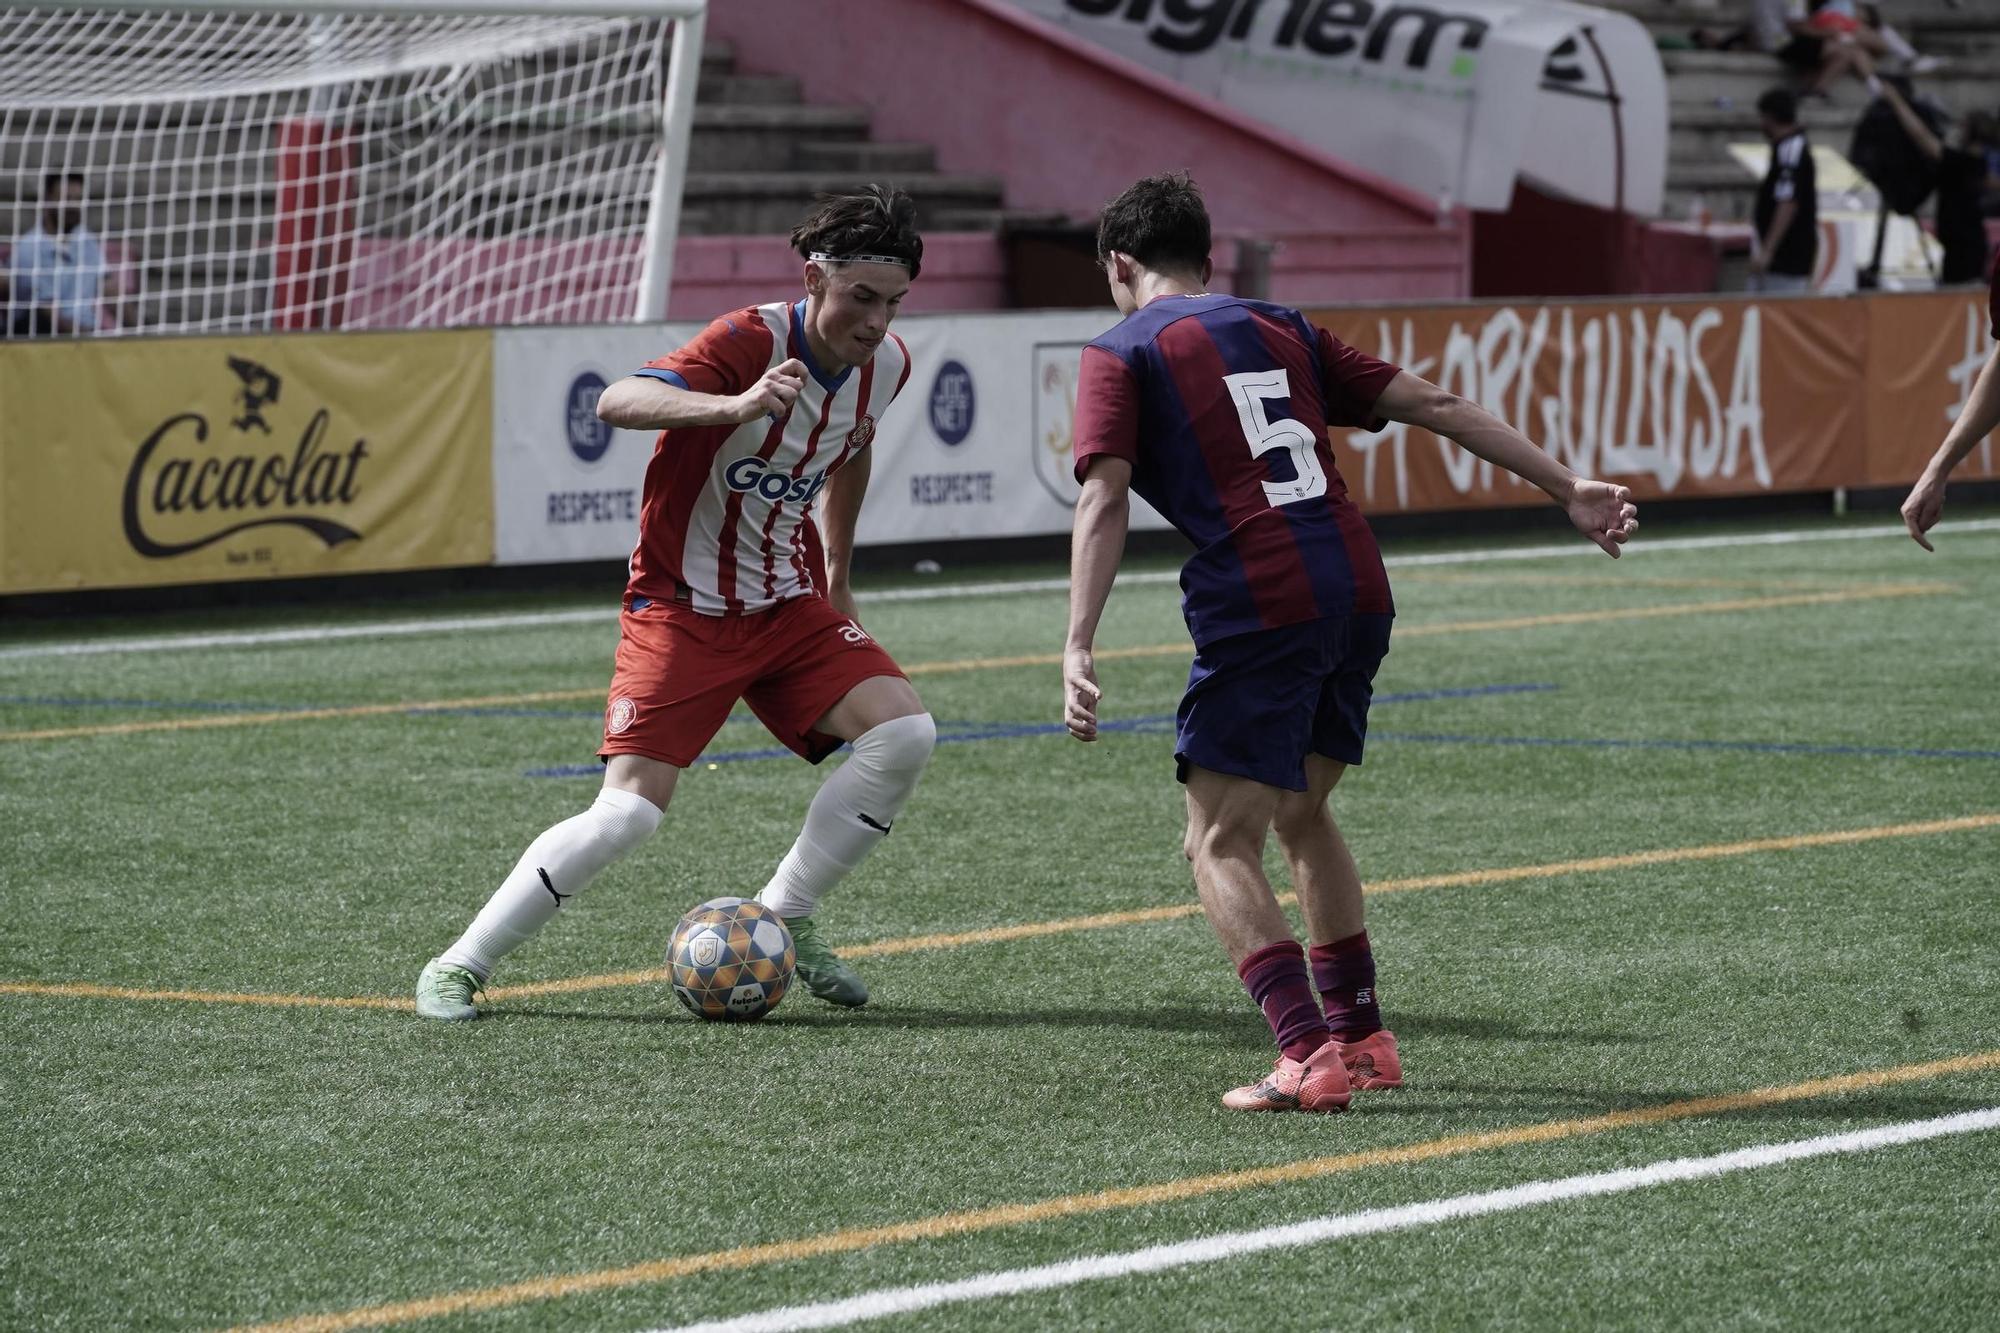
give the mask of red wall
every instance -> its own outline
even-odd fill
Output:
[[[996,0],[734,0],[709,8],[708,31],[734,45],[741,68],[795,75],[810,102],[867,105],[877,139],[932,143],[944,172],[999,175],[1010,207],[1089,219],[1129,181],[1154,172],[1186,168],[1202,184],[1218,232],[1316,233],[1333,245],[1335,232],[1367,232],[1378,255],[1367,297],[1454,297],[1469,292],[1469,231],[1460,217],[1439,228],[1434,203],[1295,140]],[[1400,258],[1395,232],[1412,230],[1410,257]],[[1455,247],[1457,263],[1439,262]],[[1291,299],[1275,282],[1271,295]]]
[[[1652,226],[1637,218],[1547,195],[1522,182],[1517,184],[1511,209],[1473,214],[1473,295],[1479,298],[1570,297],[1610,294],[1689,294],[1715,291],[1720,253],[1711,238],[1679,228]]]

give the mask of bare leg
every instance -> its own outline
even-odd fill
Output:
[[[1195,767],[1189,773],[1186,787],[1189,823],[1183,848],[1192,866],[1197,889],[1207,920],[1235,965],[1240,967],[1246,957],[1269,945],[1295,938],[1261,866],[1264,843],[1281,795],[1277,788]]]
[[[1363,929],[1363,890],[1358,870],[1327,804],[1331,792],[1343,776],[1346,765],[1318,754],[1306,758],[1308,790],[1303,793],[1284,792],[1278,799],[1273,826],[1290,871],[1307,926],[1310,945],[1319,945],[1351,937]]]

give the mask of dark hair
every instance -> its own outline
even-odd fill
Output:
[[[868,254],[887,256],[907,261],[912,280],[919,274],[924,245],[915,225],[916,205],[902,190],[871,184],[854,194],[818,196],[815,207],[790,235],[792,243],[803,257],[815,252],[841,256]]]
[[[1152,270],[1200,270],[1211,254],[1211,223],[1199,189],[1185,171],[1144,178],[1133,184],[1108,204],[1100,216],[1097,238],[1097,256],[1101,263],[1114,251],[1125,254]]]
[[[53,171],[45,174],[42,183],[42,196],[44,200],[52,198],[58,193],[63,185],[73,183],[87,188],[87,179],[83,173],[72,171]]]
[[[1783,88],[1771,88],[1761,95],[1756,104],[1757,112],[1775,122],[1785,124],[1795,123],[1797,118],[1797,98],[1791,91]]]

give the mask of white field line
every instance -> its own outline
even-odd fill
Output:
[[[1127,1276],[1226,1260],[1249,1254],[1497,1214],[1553,1203],[1628,1192],[1664,1184],[1700,1180],[1828,1155],[1856,1153],[2000,1127],[2000,1106],[1981,1110],[1786,1143],[1761,1145],[1711,1157],[1673,1160],[1590,1175],[1535,1182],[1499,1190],[1316,1219],[1119,1253],[1089,1256],[1039,1267],[996,1272],[956,1281],[881,1289],[843,1300],[779,1308],[651,1333],[757,1333],[833,1327],[953,1304],[1007,1297]]]
[[[615,608],[595,607],[560,611],[411,619],[332,626],[48,642],[0,649],[0,660],[226,649],[415,635],[508,630],[552,625],[614,622],[618,613]],[[1906,530],[1899,526],[1825,531],[1788,531],[1639,541],[1626,548],[1626,555],[1902,536],[1907,541]],[[858,593],[861,603],[911,602],[1068,591],[1067,578],[955,583]],[[1388,557],[1385,562],[1391,570],[1602,554],[1580,539],[1558,545],[1489,548]],[[1935,533],[1943,537],[2000,530],[2000,518],[1941,524]],[[1176,583],[1178,572],[1121,573],[1118,583],[1137,586]]]

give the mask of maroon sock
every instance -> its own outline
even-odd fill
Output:
[[[1351,936],[1310,949],[1312,980],[1322,999],[1325,1019],[1333,1034],[1343,1041],[1356,1041],[1383,1029],[1375,988],[1376,970],[1366,930]]]
[[[1325,1018],[1314,1003],[1303,950],[1296,941],[1287,939],[1258,950],[1247,956],[1237,970],[1252,999],[1259,1004],[1283,1054],[1290,1059],[1303,1059],[1321,1046],[1330,1036]]]

